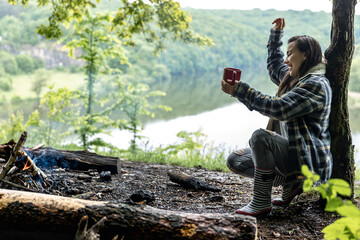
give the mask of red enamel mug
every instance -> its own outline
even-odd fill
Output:
[[[234,85],[235,83],[235,81],[239,81],[241,77],[241,70],[236,68],[224,68],[223,79],[224,80],[228,83]]]

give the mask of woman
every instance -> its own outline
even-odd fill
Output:
[[[247,177],[254,177],[254,191],[252,201],[244,207],[237,210],[239,214],[255,216],[270,212],[272,204],[277,205],[289,204],[294,197],[302,191],[302,181],[301,166],[306,164],[312,172],[320,175],[320,182],[326,182],[332,173],[332,157],[330,151],[330,136],[328,128],[332,94],[329,82],[325,75],[325,65],[322,61],[322,52],[319,43],[311,37],[305,35],[291,37],[288,42],[287,55],[284,62],[284,55],[280,49],[282,42],[283,30],[285,23],[283,18],[279,18],[274,21],[275,25],[272,29],[268,44],[268,55],[267,66],[271,80],[279,86],[276,96],[265,95],[241,81],[237,82],[233,85],[222,79],[222,91],[236,98],[250,110],[254,110],[270,118],[267,130],[263,129],[255,130],[249,142],[250,148],[236,151],[229,156],[227,164],[231,171]],[[271,201],[271,191],[273,186],[283,185],[283,192],[281,198]]]

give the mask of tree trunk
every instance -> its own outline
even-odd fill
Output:
[[[358,0],[333,0],[331,38],[331,42],[329,47],[325,52],[325,57],[328,63],[326,71],[326,75],[330,82],[333,91],[332,106],[330,118],[331,150],[334,162],[332,178],[341,178],[348,181],[353,191],[354,187],[354,147],[352,144],[351,130],[349,124],[348,99],[348,88],[351,63],[354,50],[354,22],[355,6]]]
[[[78,231],[78,225],[84,218],[89,219],[89,226],[101,222],[99,232],[101,239],[111,239],[117,235],[119,239],[209,239],[256,239],[257,235],[256,218],[240,215],[211,213],[203,214],[196,214],[162,210],[147,206],[123,204],[110,204],[106,202],[90,201],[43,194],[0,189],[0,233],[1,239],[47,239],[74,239],[75,235],[83,235]]]

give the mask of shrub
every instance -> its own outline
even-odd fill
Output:
[[[15,58],[16,61],[19,69],[24,73],[30,73],[34,72],[35,68],[36,68],[34,59],[29,55],[27,54],[20,54],[22,55],[17,55]]]
[[[9,76],[0,76],[0,89],[1,91],[8,92],[12,90],[12,78]]]
[[[14,57],[13,56],[9,54],[7,57],[1,58],[0,59],[0,65],[2,65],[6,73],[11,75],[15,75],[20,73],[21,72]]]

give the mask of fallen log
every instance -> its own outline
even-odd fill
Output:
[[[47,168],[56,166],[69,169],[76,170],[80,170],[97,169],[99,172],[104,171],[109,171],[113,174],[117,174],[120,170],[120,160],[118,157],[104,156],[93,153],[86,151],[73,151],[53,149],[54,148],[39,146],[41,147],[29,148],[22,148],[30,157],[34,161],[38,167],[43,168]],[[16,144],[14,141],[10,141],[10,142],[0,145],[0,157],[7,160]]]
[[[168,174],[169,178],[172,182],[180,184],[183,188],[198,190],[209,191],[218,192],[222,190],[218,188],[217,187],[210,184],[201,179],[196,178],[182,172],[178,171],[169,171]]]
[[[74,239],[75,234],[79,235],[78,224],[84,221],[84,217],[89,220],[89,226],[96,224],[100,221],[98,234],[104,239],[112,239],[116,236],[120,239],[231,239],[256,239],[257,235],[256,218],[235,214],[220,214],[216,213],[196,214],[163,210],[141,205],[117,204],[111,204],[107,202],[92,201],[35,193],[0,189],[0,236],[5,239],[13,239],[15,232],[18,239],[64,239]]]

